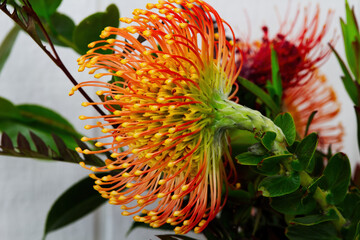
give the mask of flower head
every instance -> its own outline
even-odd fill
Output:
[[[326,23],[321,27],[319,19],[321,8],[317,7],[315,14],[311,17],[307,9],[305,9],[305,16],[299,31],[295,35],[293,32],[296,25],[299,21],[299,9],[292,22],[286,18],[278,33],[272,38],[269,37],[269,31],[267,25],[262,28],[264,34],[261,41],[250,43],[240,41],[241,49],[244,61],[242,62],[243,66],[240,75],[250,80],[259,85],[265,85],[267,80],[271,79],[271,46],[277,52],[281,76],[284,88],[302,84],[311,79],[315,68],[326,60],[330,53],[330,49],[324,47],[321,43],[328,30],[328,24],[332,15],[330,11]],[[290,30],[285,30],[287,25]]]
[[[85,55],[79,58],[80,71],[91,67],[90,73],[96,73],[95,78],[109,76],[113,78],[113,82],[93,81],[81,83],[72,90],[71,94],[80,87],[89,86],[101,88],[97,93],[104,100],[96,103],[83,103],[83,107],[94,104],[104,106],[110,113],[105,116],[86,117],[81,115],[79,119],[104,119],[95,125],[86,125],[85,129],[100,128],[104,135],[96,138],[84,138],[84,140],[97,140],[96,146],[106,149],[93,152],[85,148],[77,151],[87,154],[110,151],[112,159],[107,159],[105,167],[90,167],[95,172],[104,172],[111,171],[109,175],[101,178],[91,175],[96,181],[95,187],[111,204],[122,205],[123,215],[137,214],[133,220],[148,223],[153,227],[158,227],[166,223],[177,226],[175,232],[184,234],[194,228],[195,232],[201,232],[221,209],[224,201],[222,194],[222,185],[236,174],[230,157],[226,132],[220,131],[214,127],[217,100],[231,98],[231,92],[239,70],[236,66],[235,49],[225,36],[225,28],[231,29],[211,6],[200,0],[162,0],[155,4],[148,3],[145,9],[134,9],[133,18],[120,18],[122,22],[130,25],[120,28],[107,27],[101,34],[101,38],[112,38],[88,44],[92,49]],[[98,53],[99,49],[112,50],[111,54]],[[214,23],[219,31],[214,33]]]
[[[297,130],[301,137],[304,136],[308,120],[312,112],[317,111],[308,131],[319,133],[319,146],[324,149],[331,145],[338,149],[341,148],[341,144],[343,135],[343,128],[340,123],[335,125],[329,122],[337,117],[340,110],[340,106],[335,92],[327,82],[326,77],[319,73],[318,67],[327,60],[330,52],[330,48],[324,48],[322,41],[328,30],[328,24],[332,15],[330,10],[326,22],[322,27],[319,20],[320,10],[318,6],[314,15],[310,16],[308,9],[305,9],[305,16],[300,31],[296,34],[292,36],[292,32],[296,23],[299,19],[299,10],[288,26],[290,30],[285,32],[286,22],[283,23],[279,32],[272,38],[269,37],[268,29],[265,25],[262,29],[264,33],[262,40],[249,43],[239,41],[239,44],[243,58],[241,62],[243,66],[239,75],[265,88],[266,81],[271,80],[271,46],[277,52],[281,78],[284,91],[282,102],[284,111],[290,112],[294,118]]]

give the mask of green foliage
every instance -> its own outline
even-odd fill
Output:
[[[336,57],[343,72],[344,76],[341,77],[343,84],[348,94],[352,101],[353,101],[354,105],[358,105],[359,103],[359,95],[356,82],[355,81],[352,77],[347,67],[337,51],[330,45],[329,45]]]
[[[30,131],[41,138],[43,141],[53,149],[57,146],[53,140],[52,133],[60,137],[65,143],[68,148],[73,149],[78,146],[75,139],[79,139],[81,136],[66,119],[57,113],[49,109],[36,105],[31,105],[27,104],[15,106],[9,101],[3,98],[0,98],[0,132],[5,132],[14,142],[19,134],[17,133],[22,133],[29,142],[31,140]]]
[[[277,211],[284,214],[289,215],[303,215],[307,214],[312,213],[315,208],[316,208],[316,201],[311,197],[313,196],[309,196],[306,190],[298,189],[298,190],[290,194],[279,197],[275,197],[271,199],[271,207],[275,209]]]
[[[278,57],[276,52],[273,47],[272,45],[271,48],[271,65],[272,77],[272,81],[267,81],[266,87],[271,97],[277,104],[280,107],[281,103],[283,92],[281,77],[280,73],[280,69],[278,61]]]
[[[286,138],[286,140],[289,146],[293,145],[294,141],[295,143],[296,135],[296,130],[295,123],[290,113],[281,113],[274,119],[274,123],[281,129],[284,134]]]
[[[15,25],[9,32],[5,38],[4,39],[0,46],[0,73],[5,63],[9,56],[16,39],[20,30],[20,27],[17,25]]]
[[[96,209],[106,201],[98,192],[93,189],[94,180],[89,177],[87,177],[72,186],[61,195],[55,202],[52,206],[48,214],[45,225],[44,235],[43,240],[47,235],[47,234],[53,231],[61,228],[76,221],[77,220],[85,216]],[[96,175],[100,177],[107,175],[107,173],[104,173]]]
[[[239,77],[239,83],[263,102],[275,115],[281,112],[280,108],[274,101],[270,95],[268,94],[258,86],[255,84],[246,79]]]
[[[295,173],[292,174],[288,176],[284,175],[282,175],[270,176],[265,178],[261,181],[259,185],[258,190],[261,191],[263,196],[268,197],[277,197],[292,193],[296,191],[300,186],[300,178],[299,174]]]
[[[339,240],[341,239],[337,237],[337,232],[336,230],[331,223],[328,222],[322,223],[315,225],[310,226],[296,225],[289,226],[287,230],[286,235],[290,240],[305,240],[303,239],[310,240]]]
[[[292,154],[284,154],[282,155],[276,155],[268,157],[262,160],[257,166],[261,173],[265,175],[271,176],[279,173],[281,169],[281,164],[282,162],[287,160],[293,156]]]
[[[334,204],[334,205],[338,204],[343,201],[346,195],[348,188],[350,180],[351,174],[350,164],[349,160],[345,154],[341,153],[337,153],[330,159],[323,173],[323,175],[319,181],[318,186],[322,189],[326,191],[327,193],[326,199],[329,204]]]
[[[305,137],[298,145],[295,151],[295,155],[297,156],[297,160],[293,161],[292,163],[292,167],[297,171],[301,171],[307,169],[308,166],[315,152],[318,142],[318,137],[316,133],[311,133],[311,134]]]
[[[246,152],[241,154],[235,157],[240,164],[245,165],[256,166],[257,164],[261,162],[264,157],[265,156],[260,155],[256,155],[250,152]]]
[[[101,159],[94,155],[84,155],[84,158],[80,157],[78,153],[72,149],[67,148],[64,141],[59,137],[55,135],[52,135],[53,140],[56,144],[56,148],[52,148],[38,136],[32,132],[29,132],[30,140],[20,133],[17,134],[16,142],[13,142],[9,136],[4,132],[1,137],[0,148],[0,155],[4,155],[8,156],[19,157],[34,158],[44,160],[53,160],[66,162],[73,163],[85,162],[90,165],[99,166],[104,166],[104,163]],[[78,140],[78,145],[83,148],[89,148],[86,144]]]
[[[275,132],[267,131],[261,139],[262,146],[263,145],[267,150],[271,151],[274,143],[274,141],[276,138],[276,134]]]
[[[114,27],[119,27],[119,11],[116,5],[112,4],[107,7],[106,12],[99,12],[91,15],[86,18],[77,25],[74,31],[73,41],[77,48],[80,54],[85,54],[88,50],[88,44],[92,42],[100,39],[99,35],[104,28],[109,26]]]
[[[62,0],[29,0],[30,3],[32,7],[38,16],[43,17],[46,19],[48,19],[56,10],[59,6]]]
[[[310,215],[302,217],[298,217],[294,219],[289,223],[292,224],[296,224],[306,226],[310,226],[315,225],[320,223],[325,222],[336,220],[339,218],[336,212],[332,209],[331,209],[325,214],[320,214]]]

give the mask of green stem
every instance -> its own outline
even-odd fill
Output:
[[[214,106],[217,110],[213,127],[216,129],[228,129],[233,128],[250,131],[261,137],[265,132],[271,131],[276,133],[276,138],[272,150],[273,154],[283,154],[286,150],[286,141],[283,133],[281,129],[274,124],[270,119],[264,116],[258,111],[251,109],[228,100],[219,100],[214,102]]]
[[[317,187],[314,193],[313,197],[319,205],[324,211],[328,211],[332,208],[336,213],[338,217],[338,219],[332,221],[338,231],[340,231],[346,222],[345,218],[342,215],[336,206],[328,204],[326,198],[326,194],[321,188]],[[306,173],[305,171],[301,171],[300,174],[300,178],[301,186],[308,188],[313,182],[313,178]]]

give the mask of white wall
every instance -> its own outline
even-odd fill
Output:
[[[57,197],[74,182],[87,175],[87,171],[76,165],[6,157],[0,157],[0,188],[2,192],[0,196],[0,239],[23,240],[41,238],[45,219],[48,210]],[[81,107],[82,98],[79,93],[72,97],[68,97],[68,91],[72,86],[60,70],[40,51],[35,43],[24,33],[20,33],[8,62],[0,75],[0,96],[9,99],[17,104],[30,102],[40,104],[55,109],[68,119],[79,131],[83,132],[83,123],[78,120],[78,115],[91,115],[92,110]],[[245,10],[248,15],[251,23],[251,37],[255,38],[261,36],[260,27],[264,24],[270,26],[272,33],[276,32],[278,21],[274,10],[277,5],[280,16],[284,16],[289,0],[217,0],[208,1],[218,10],[221,16],[231,24],[237,33],[248,33],[248,23],[245,16]],[[132,222],[132,217],[123,217],[120,210],[115,206],[106,205],[84,219],[70,226],[50,234],[48,240],[70,239],[105,240],[125,239],[125,234]],[[343,88],[339,78],[341,72],[336,61],[333,56],[322,69],[336,88],[343,104],[342,113],[342,120],[346,128],[345,151],[354,163],[359,160],[357,149],[355,118],[352,105]],[[113,1],[103,0],[80,0],[74,1],[64,0],[59,10],[71,16],[77,23],[86,16],[96,11],[104,10],[109,3],[113,2],[117,4],[123,16],[130,16],[133,8],[143,8],[147,2],[143,0],[132,1],[124,0]],[[314,7],[316,1],[320,3],[325,17],[327,9],[331,8],[336,11],[332,26],[337,28],[340,35],[338,20],[340,16],[344,15],[344,1],[334,0],[301,1],[292,1],[292,11],[296,8],[298,3],[304,6],[311,2]],[[78,55],[69,49],[58,48],[60,55],[68,68],[79,81],[84,81],[91,78],[86,73],[78,74],[76,60]],[[4,14],[0,13],[0,40],[4,37],[13,24]],[[133,234],[126,239],[156,239],[154,233],[147,230],[138,230]],[[354,0],[349,4],[356,4],[358,14],[360,6],[358,1]],[[343,55],[341,40],[337,45]],[[201,239],[200,235],[194,235]]]

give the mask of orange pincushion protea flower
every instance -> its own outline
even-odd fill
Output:
[[[225,36],[225,23],[211,6],[200,0],[169,0],[147,5],[147,10],[135,9],[133,18],[120,18],[121,21],[132,25],[122,28],[107,27],[101,34],[102,39],[113,35],[119,37],[97,41],[88,45],[93,48],[78,60],[81,71],[86,68],[92,68],[91,73],[100,70],[108,71],[95,74],[95,78],[106,76],[116,77],[113,83],[94,81],[81,83],[71,91],[70,95],[80,87],[90,86],[102,88],[96,94],[104,96],[104,101],[96,103],[83,103],[83,107],[94,104],[102,105],[110,111],[109,115],[94,117],[80,116],[80,119],[104,119],[96,125],[85,125],[86,129],[101,128],[104,136],[93,138],[83,138],[84,141],[97,140],[97,146],[105,147],[105,150],[93,151],[86,149],[76,149],[80,152],[87,154],[111,151],[113,160],[107,159],[105,167],[90,167],[95,172],[105,172],[112,170],[109,175],[101,178],[91,175],[96,181],[95,187],[111,204],[122,205],[123,215],[140,214],[134,216],[133,220],[148,223],[153,227],[158,227],[164,224],[179,225],[175,229],[175,233],[186,233],[194,228],[195,232],[201,232],[220,210],[225,200],[222,194],[222,185],[235,176],[235,171],[229,152],[226,131],[221,131],[214,126],[216,115],[216,101],[231,98],[230,94],[239,71],[236,66],[235,49]],[[114,51],[106,55],[95,52],[100,49]],[[137,34],[146,40],[143,45],[138,39]],[[214,23],[218,28],[218,33],[214,33]],[[182,8],[177,7],[174,3],[180,4]]]
[[[267,80],[271,80],[271,45],[277,53],[282,83],[284,91],[283,98],[283,109],[291,113],[294,118],[297,130],[302,138],[304,135],[308,119],[313,111],[318,111],[315,116],[309,129],[309,133],[316,132],[319,134],[319,146],[324,149],[330,145],[339,150],[342,146],[343,128],[341,124],[326,124],[335,119],[340,111],[340,105],[334,91],[328,84],[325,76],[318,73],[318,67],[327,60],[330,53],[330,49],[324,47],[321,43],[328,30],[328,24],[332,15],[330,10],[326,23],[321,28],[319,20],[320,10],[318,6],[314,15],[310,17],[307,9],[305,9],[305,16],[300,31],[293,37],[290,36],[299,17],[299,10],[294,19],[290,24],[290,31],[284,32],[286,25],[284,21],[278,34],[273,38],[269,38],[267,27],[263,27],[264,35],[261,41],[250,43],[239,42],[243,58],[241,64],[243,64],[240,75],[257,84],[264,87]]]

